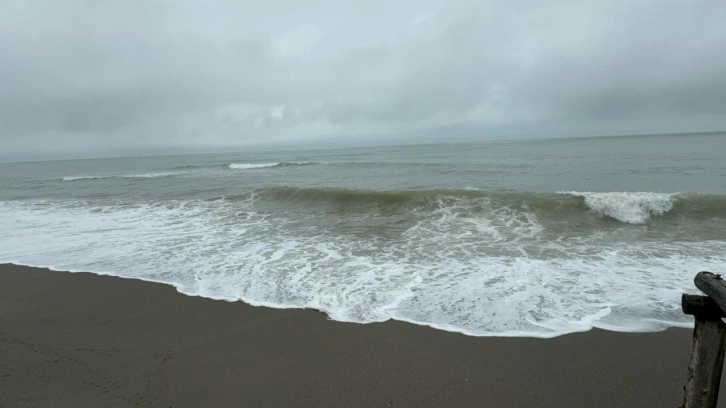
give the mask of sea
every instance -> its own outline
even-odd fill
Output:
[[[475,336],[550,337],[597,328],[628,332],[660,331],[670,327],[691,327],[693,319],[680,311],[680,294],[696,292],[692,279],[699,270],[726,274],[726,133],[529,140],[334,149],[229,152],[213,154],[11,163],[0,163],[0,262],[45,267],[60,271],[83,271],[170,284],[183,294],[277,308],[315,308],[336,321],[363,323],[397,320]]]

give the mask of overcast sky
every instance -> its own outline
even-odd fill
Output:
[[[192,1],[4,0],[0,2],[0,139],[2,154],[57,152],[65,153],[189,149],[215,150],[255,145],[306,146],[425,142],[522,137],[544,137],[725,130],[726,126],[726,0],[573,1],[391,0],[266,0]]]

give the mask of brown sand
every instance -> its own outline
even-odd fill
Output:
[[[626,334],[596,330],[549,339],[505,338],[476,338],[398,322],[363,325],[333,322],[317,311],[260,309],[238,302],[227,302],[180,295],[171,286],[82,273],[73,274],[0,264],[0,407],[261,407],[467,407],[679,407],[690,353],[690,330],[674,329],[662,333]]]

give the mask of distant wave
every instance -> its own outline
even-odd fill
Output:
[[[184,174],[179,172],[167,172],[163,173],[149,173],[139,174],[117,175],[98,175],[76,176],[68,176],[62,177],[62,181],[74,181],[85,180],[102,179],[125,178],[151,178],[166,177],[175,175]]]
[[[606,216],[628,224],[643,224],[649,219],[651,215],[662,215],[672,210],[677,194],[672,194],[648,192],[562,192],[560,193],[583,198],[586,205],[595,213],[602,216]]]
[[[82,180],[97,179],[101,179],[109,177],[110,176],[67,176],[62,178],[63,181],[75,181]]]
[[[278,162],[271,162],[269,163],[233,163],[228,166],[231,169],[253,169],[262,168],[275,167],[281,164]]]
[[[310,162],[270,162],[266,163],[232,163],[228,165],[229,169],[241,170],[242,169],[254,169],[274,167],[291,166],[297,166],[315,164]]]

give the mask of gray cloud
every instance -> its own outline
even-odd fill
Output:
[[[716,130],[726,129],[726,5],[721,0],[605,1],[395,1],[151,1],[10,1],[0,4],[0,138],[6,154],[49,150],[78,151],[109,151],[132,148],[208,148],[278,143],[302,145],[448,140],[454,138],[541,136]]]

